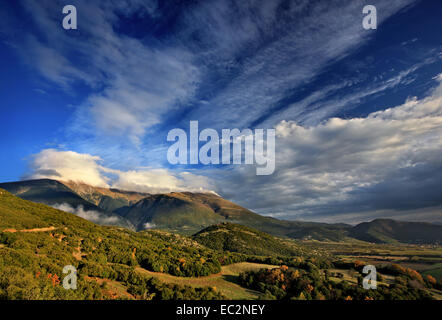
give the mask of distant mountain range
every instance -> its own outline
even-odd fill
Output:
[[[354,226],[343,224],[331,224],[311,222],[288,221],[265,217],[211,193],[174,192],[165,194],[152,194],[95,187],[81,183],[59,181],[47,179],[33,180],[5,183],[1,183],[0,187],[24,199],[49,205],[64,210],[64,207],[72,208],[74,214],[80,207],[83,217],[87,218],[92,211],[96,223],[122,226],[136,231],[152,228],[163,229],[190,235],[212,225],[228,222],[247,226],[280,237],[336,241],[352,238],[364,241],[380,243],[442,243],[442,226],[428,223],[406,222],[384,219],[379,219]]]

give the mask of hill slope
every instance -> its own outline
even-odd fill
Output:
[[[295,248],[288,245],[270,235],[248,227],[236,224],[228,223],[222,223],[208,227],[195,234],[192,238],[196,241],[209,248],[222,251],[228,251],[256,255],[272,256],[283,255],[289,256],[292,255],[297,255],[299,252]]]
[[[192,233],[204,227],[224,220],[224,218],[216,213],[209,207],[197,202],[190,201],[182,197],[176,196],[176,194],[161,194],[150,196],[138,202],[134,205],[125,209],[117,210],[121,215],[130,221],[136,226],[137,230],[141,230],[153,227],[164,229],[175,230]]]
[[[94,222],[107,225],[115,225],[133,229],[133,225],[129,221],[114,213],[103,209],[92,203],[86,200],[64,184],[58,181],[49,179],[40,179],[38,180],[33,180],[5,183],[0,183],[0,187],[17,196],[23,199],[52,206],[73,213],[75,213]]]
[[[146,231],[137,233],[121,228],[100,226],[72,214],[61,211],[45,205],[21,199],[0,188],[0,299],[100,299],[106,291],[98,286],[97,281],[114,281],[133,297],[147,298],[174,299],[222,298],[220,294],[209,288],[167,287],[136,271],[141,268],[156,272],[162,272],[177,276],[203,276],[221,271],[220,260],[230,263],[235,260],[241,261],[241,256],[226,252],[220,253],[204,247],[189,238],[157,231]],[[78,271],[78,290],[64,290],[60,283],[60,279],[63,275],[62,270],[65,265],[74,265]]]
[[[377,219],[370,222],[365,222],[357,225],[350,230],[349,234],[350,236],[360,240],[377,243],[395,243],[399,242],[408,243],[442,243],[442,226],[434,224],[417,222],[409,222],[397,221],[389,219]]]

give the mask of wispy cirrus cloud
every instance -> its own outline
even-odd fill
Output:
[[[265,13],[257,12],[249,2],[230,7],[207,5],[190,17],[198,22],[197,17],[204,17],[202,23],[216,15],[215,22],[203,29],[202,38],[213,39],[213,45],[217,50],[216,55],[222,57],[219,68],[227,68],[230,72],[217,74],[221,77],[226,76],[229,80],[208,102],[192,110],[189,116],[216,127],[226,127],[232,122],[241,127],[246,127],[258,120],[279,102],[284,99],[289,92],[299,89],[320,74],[326,66],[345,57],[369,40],[373,33],[368,32],[361,27],[362,10],[365,1],[337,2],[331,1],[310,3],[304,0],[290,5],[288,11],[277,10],[277,5]],[[385,20],[414,1],[406,1],[380,2],[373,3],[378,7],[380,25]],[[214,52],[210,46],[206,55],[211,56]],[[194,28],[200,28],[201,24],[196,23]]]
[[[204,125],[220,128],[233,122],[239,127],[246,127],[261,118],[290,91],[297,89],[320,73],[327,64],[343,58],[360,46],[374,34],[361,28],[362,11],[365,1],[344,1],[317,2],[301,1],[285,3],[281,1],[256,1],[248,2],[206,1],[185,7],[177,16],[174,27],[168,35],[159,40],[147,30],[141,39],[120,31],[121,17],[139,16],[160,23],[163,16],[155,1],[127,1],[120,3],[112,1],[101,4],[91,1],[77,1],[78,11],[88,13],[81,16],[80,26],[81,38],[60,28],[61,1],[23,2],[23,6],[31,13],[38,32],[19,45],[22,52],[36,52],[30,62],[44,77],[68,89],[76,82],[86,83],[92,90],[80,106],[70,127],[71,137],[77,132],[90,137],[101,136],[126,137],[139,147],[145,141],[147,130],[156,125],[161,126],[183,108],[189,110],[182,119],[197,119]],[[379,24],[415,1],[409,0],[375,1],[379,14]]]
[[[112,1],[102,4],[90,1],[78,1],[76,5],[80,16],[79,31],[67,32],[61,28],[60,21],[62,1],[22,1],[22,7],[29,12],[36,27],[35,33],[27,34],[22,41],[16,41],[13,45],[21,54],[26,63],[38,70],[43,77],[67,91],[71,92],[76,84],[84,84],[91,88],[83,103],[77,106],[77,111],[70,127],[70,132],[85,134],[92,136],[110,136],[114,138],[129,138],[134,144],[139,145],[148,128],[160,122],[162,115],[177,107],[192,97],[199,80],[199,70],[194,65],[191,54],[182,46],[171,44],[165,45],[158,41],[153,45],[147,45],[140,39],[133,38],[116,31],[120,17],[137,13],[155,19],[155,2],[129,1],[120,3]]]
[[[404,70],[400,70],[390,77],[386,77],[363,86],[359,88],[360,83],[357,79],[344,81],[338,84],[332,84],[313,92],[303,99],[287,106],[283,110],[274,112],[266,118],[262,125],[267,126],[286,119],[293,119],[306,125],[312,125],[317,124],[339,112],[351,110],[358,107],[363,99],[387,92],[388,90],[396,87],[414,82],[414,73],[424,67],[432,64],[437,61],[441,61],[442,57],[430,57],[421,62],[415,64]]]

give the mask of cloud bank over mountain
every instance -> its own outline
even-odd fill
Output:
[[[72,213],[82,218],[95,223],[104,225],[109,224],[114,224],[120,221],[117,216],[106,216],[99,212],[94,210],[85,210],[81,205],[75,208],[70,205],[66,203],[60,203],[62,204],[51,205],[56,209]]]
[[[134,191],[153,193],[161,193],[177,191],[210,192],[212,187],[208,178],[187,171],[181,172],[174,172],[164,169],[141,168],[137,170],[133,170],[125,171],[112,169],[101,165],[102,159],[97,156],[86,154],[82,154],[72,151],[62,151],[54,149],[45,149],[37,154],[33,155],[29,164],[29,171],[22,179],[40,179],[45,178],[66,181],[72,181],[84,183],[94,186]]]
[[[409,213],[413,211],[415,219],[429,219],[425,212],[430,212],[434,221],[440,221],[442,217],[442,124],[442,84],[440,84],[429,97],[423,99],[411,98],[402,105],[369,114],[367,117],[347,119],[333,118],[314,126],[302,126],[293,121],[281,121],[277,127],[277,159],[275,175],[265,177],[257,177],[250,173],[250,168],[244,167],[225,176],[218,192],[256,211],[270,213],[278,217],[338,221],[353,219],[358,220],[358,215],[367,216],[370,212],[376,216],[392,216],[399,218],[403,215],[410,219]],[[422,215],[415,211],[421,209]],[[442,76],[438,77],[442,83]]]

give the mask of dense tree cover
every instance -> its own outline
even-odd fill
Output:
[[[223,223],[211,226],[210,226],[193,235],[193,239],[198,242],[209,248],[221,251],[225,251],[236,252],[250,255],[273,256],[287,256],[298,255],[299,251],[293,246],[289,246],[278,239],[270,235],[252,228],[236,224],[228,223]]]
[[[137,294],[137,298],[162,299],[216,299],[223,298],[220,294],[209,288],[196,288],[166,285],[147,277],[139,275],[134,268],[137,264],[136,256],[126,250],[119,251],[116,247],[103,245],[103,250],[97,250],[98,254],[87,254],[79,260],[75,259],[72,254],[76,249],[66,245],[61,241],[54,239],[54,235],[46,232],[40,233],[1,233],[0,262],[0,299],[100,299],[104,298],[98,284],[92,281],[87,281],[84,276],[115,280],[126,285],[130,293]],[[61,283],[63,276],[62,267],[73,264],[78,270],[78,290],[65,290]],[[204,260],[200,260],[197,265],[202,269],[196,269],[193,273],[219,271],[220,263],[208,263],[209,266],[216,269],[203,268]],[[82,249],[87,249],[92,245],[83,239],[79,242]],[[181,270],[185,272],[191,269],[184,266]],[[201,259],[205,258],[204,252],[200,252]],[[174,262],[172,253],[168,257]],[[139,259],[143,259],[146,255],[141,254]],[[173,262],[169,262],[165,265],[171,266]],[[100,243],[108,243],[102,239]]]
[[[219,272],[221,265],[244,260],[243,256],[229,252],[223,253],[206,248],[188,238],[154,231],[137,233],[123,228],[99,226],[71,214],[60,211],[47,206],[26,201],[13,196],[5,191],[0,191],[0,298],[7,299],[98,299],[102,298],[98,284],[85,280],[84,276],[116,279],[133,287],[137,285],[124,277],[125,273],[133,276],[136,267],[141,267],[149,270],[168,273],[179,276],[201,276]],[[63,277],[62,270],[65,265],[74,265],[78,270],[79,290],[63,290],[59,280]],[[184,297],[201,298],[220,297],[209,289],[175,288]],[[150,287],[157,296],[165,298],[168,294],[159,294],[163,290],[168,293],[171,289],[168,285]]]
[[[63,267],[72,263],[70,256],[52,249],[43,254],[38,253],[44,244],[44,241],[40,241],[37,245],[35,249],[30,249],[27,242],[23,241],[12,242],[12,247],[0,247],[0,299],[101,299],[102,295],[98,285],[93,283],[88,283],[81,277],[78,278],[78,290],[66,290],[62,287],[61,283],[63,275],[62,270]],[[34,236],[29,233],[28,236]],[[8,237],[10,241],[12,237]]]
[[[140,265],[149,270],[163,272],[181,276],[201,276],[219,272],[222,265],[245,260],[243,255],[226,252],[219,252],[209,249],[186,237],[157,231],[149,231],[136,233],[126,229],[114,227],[102,227],[70,214],[42,205],[19,199],[2,190],[0,206],[0,230],[7,230],[0,233],[0,243],[4,247],[20,250],[25,250],[51,257],[56,262],[61,256],[64,262],[74,262],[79,259],[93,261],[101,263],[114,263],[132,266]],[[44,232],[20,232],[20,231],[49,227],[54,229]]]
[[[82,275],[87,274],[94,276],[98,276],[109,275],[108,279],[116,280],[123,284],[127,287],[127,292],[131,294],[137,299],[173,299],[177,300],[182,299],[202,299],[206,300],[219,299],[225,299],[225,297],[214,289],[209,287],[201,288],[195,288],[188,286],[165,284],[151,277],[144,276],[130,267],[123,266],[105,267],[95,264],[80,264],[77,290],[67,290],[62,287],[62,274],[42,273],[39,271],[34,274],[28,269],[13,266],[9,267],[1,268],[0,277],[0,299],[38,300],[43,299],[47,300],[54,299],[106,299],[107,297],[103,294],[102,287],[95,282]]]
[[[309,300],[313,299],[326,300],[398,300],[433,299],[424,289],[424,283],[420,283],[420,286],[416,285],[415,280],[398,277],[395,283],[390,286],[378,285],[377,290],[367,290],[362,288],[362,276],[358,277],[358,284],[353,284],[343,281],[338,282],[330,280],[327,272],[322,273],[319,268],[313,268],[308,271],[300,269],[281,266],[282,267],[271,269],[265,269],[242,273],[239,278],[240,284],[249,288],[265,293],[265,299],[294,299]]]

